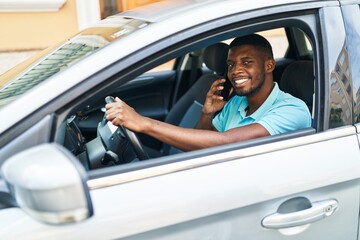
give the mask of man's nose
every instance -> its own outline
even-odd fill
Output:
[[[243,72],[244,68],[243,65],[238,63],[239,64],[234,64],[232,71],[233,69],[233,73]]]

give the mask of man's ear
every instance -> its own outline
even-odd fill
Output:
[[[267,73],[273,72],[273,71],[275,68],[276,64],[274,59],[272,58],[266,60],[265,68]]]

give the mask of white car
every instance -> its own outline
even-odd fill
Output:
[[[26,63],[20,65],[0,76],[0,239],[251,239],[352,240],[359,239],[360,168],[359,128],[360,123],[360,0],[257,0],[171,0],[163,1],[109,17],[58,45],[45,51]],[[265,36],[272,44],[276,58],[275,80],[283,90],[304,100],[312,113],[313,127],[293,132],[200,150],[183,152],[147,136],[112,126],[103,119],[106,96],[118,96],[143,115],[184,127],[194,127],[206,93],[213,80],[226,71],[225,60],[230,39],[255,32]]]

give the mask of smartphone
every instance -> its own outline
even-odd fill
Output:
[[[229,79],[226,76],[226,80],[223,85],[224,86],[223,90],[221,90],[220,94],[223,98],[224,101],[228,101],[229,97],[230,98],[229,94],[230,96],[230,91],[232,87],[232,85]]]

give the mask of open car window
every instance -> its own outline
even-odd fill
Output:
[[[176,58],[164,56],[164,60],[159,62],[158,66],[144,67],[143,72],[139,72],[123,84],[117,84],[116,79],[112,80],[116,87],[107,88],[106,94],[102,93],[102,97],[84,104],[75,108],[66,121],[61,124],[57,136],[57,141],[68,148],[85,166],[89,170],[100,169],[115,165],[138,166],[159,163],[157,159],[161,158],[165,161],[180,161],[190,154],[197,154],[202,155],[206,152],[219,150],[216,149],[239,149],[262,144],[294,138],[315,133],[315,128],[311,128],[286,134],[259,139],[223,146],[216,147],[212,150],[208,149],[200,150],[185,154],[180,151],[170,151],[164,155],[163,149],[164,144],[153,138],[139,134],[139,140],[149,154],[149,160],[141,161],[133,150],[133,148],[122,131],[108,124],[104,124],[104,108],[106,95],[118,96],[143,115],[163,121],[168,121],[167,115],[180,99],[174,100],[177,91],[182,91],[184,95],[191,87],[188,82],[182,83],[189,80],[194,72],[198,78],[213,71],[203,62],[204,49],[210,44],[204,41],[201,48],[192,48],[187,52],[180,47]],[[274,74],[274,80],[281,86],[281,82],[284,71],[291,63],[303,60],[300,56],[306,54],[306,59],[314,59],[312,46],[306,33],[297,27],[290,28],[279,27],[272,29],[268,28],[257,33],[266,37],[272,45],[277,64]],[[200,115],[195,111],[201,111],[202,102],[197,102],[195,109],[192,104],[183,116],[190,118]],[[311,102],[309,106],[310,111],[313,111],[315,89],[309,89],[311,97]],[[195,51],[199,53],[198,58],[199,62],[193,65],[191,57]],[[233,38],[228,38],[220,41],[228,44]],[[173,67],[177,58],[177,68]],[[162,71],[171,68],[170,72]],[[298,54],[288,54],[294,51]],[[154,150],[158,154],[151,154]],[[195,72],[191,67],[196,67]],[[312,67],[314,63],[310,60]],[[181,126],[181,122],[176,124]],[[304,96],[296,96],[301,98]]]

